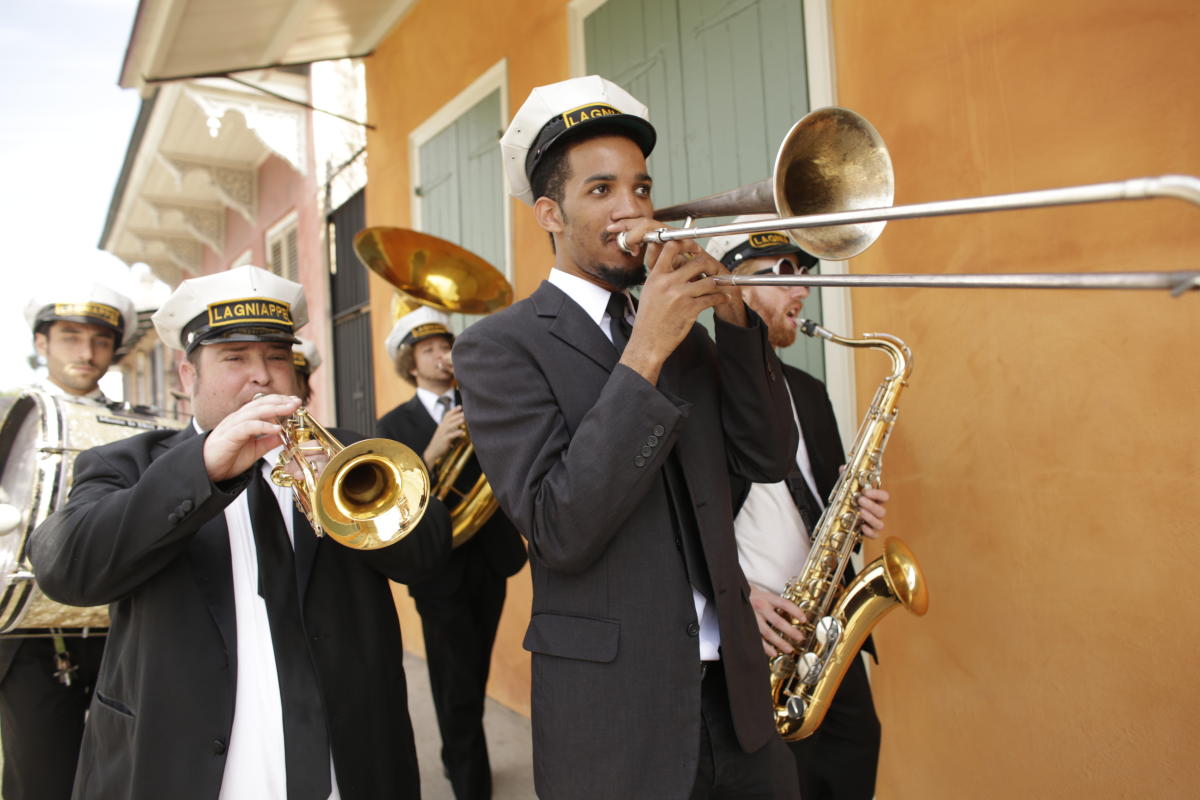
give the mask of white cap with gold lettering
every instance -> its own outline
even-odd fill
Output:
[[[509,194],[530,205],[535,202],[529,181],[537,165],[554,145],[564,143],[584,131],[591,132],[604,125],[636,142],[647,157],[652,151],[656,140],[656,130],[648,122],[647,107],[615,83],[593,74],[535,88],[517,112],[501,140],[501,151]]]
[[[196,346],[221,341],[276,341],[294,344],[297,340],[293,333],[307,322],[307,307],[303,286],[255,266],[246,266],[183,281],[152,317],[159,335],[168,346],[190,353]]]
[[[36,333],[43,324],[58,321],[67,321],[98,325],[112,330],[116,336],[116,348],[120,347],[135,332],[137,325],[136,311],[131,299],[101,284],[92,284],[77,290],[68,289],[58,293],[48,293],[30,300],[25,307],[25,317],[32,331]]]

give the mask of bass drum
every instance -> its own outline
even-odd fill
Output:
[[[46,597],[37,585],[26,553],[29,534],[66,501],[71,486],[74,460],[79,452],[153,429],[180,429],[182,422],[124,407],[53,395],[37,389],[27,389],[0,405],[3,420],[0,424],[0,634],[11,636],[39,636],[61,631],[108,627],[107,607],[80,608],[59,604]]]

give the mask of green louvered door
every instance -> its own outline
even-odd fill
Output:
[[[779,143],[795,121],[809,111],[802,0],[609,0],[584,19],[586,72],[603,75],[621,85],[647,105],[660,138],[648,165],[655,181],[655,205],[660,207],[734,188],[769,176]],[[802,338],[782,354],[785,360],[823,379],[824,361],[821,343]],[[821,319],[819,293],[814,292],[805,303],[805,316]]]
[[[500,94],[498,89],[488,95],[419,147],[420,183],[416,191],[420,199],[421,230],[458,244],[476,254],[503,272],[505,268],[504,192],[498,143],[500,112]],[[460,332],[473,318],[454,314],[454,329]]]

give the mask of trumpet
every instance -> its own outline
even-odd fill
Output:
[[[360,550],[378,549],[397,543],[414,530],[428,506],[430,495],[430,479],[421,458],[409,448],[392,440],[380,438],[367,439],[345,446],[302,407],[281,421],[284,448],[271,474],[273,483],[293,490],[295,501],[318,537],[327,535],[347,547]],[[288,469],[291,464],[298,475]]]

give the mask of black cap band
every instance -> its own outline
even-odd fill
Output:
[[[573,109],[553,117],[542,127],[526,155],[525,168],[526,176],[531,178],[538,164],[554,145],[564,143],[585,132],[589,135],[596,134],[608,127],[614,132],[628,137],[638,144],[644,156],[648,156],[654,148],[657,136],[655,129],[648,121],[638,116],[622,113],[612,106],[604,103],[594,103]]]
[[[817,264],[819,259],[801,249],[785,233],[775,231],[751,234],[747,240],[730,249],[720,260],[731,271],[746,260],[765,256],[778,256],[796,254],[799,266],[809,268]]]
[[[214,341],[272,341],[296,343],[290,304],[275,299],[258,297],[222,301],[209,304],[205,311],[193,318],[181,331],[181,342],[186,352],[191,352],[197,345]]]

